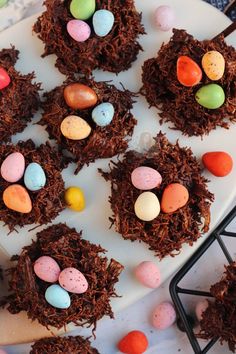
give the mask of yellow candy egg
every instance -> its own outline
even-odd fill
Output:
[[[86,138],[90,135],[91,131],[91,127],[89,125],[85,120],[80,117],[74,115],[70,115],[65,118],[62,122],[60,127],[62,135],[71,140],[81,140]]]
[[[67,206],[71,209],[75,211],[82,211],[85,207],[85,199],[83,191],[78,187],[69,187],[65,192],[65,199]]]
[[[221,53],[217,51],[210,51],[206,53],[205,53],[202,59],[202,66],[206,75],[208,76],[208,78],[214,81],[221,79],[224,73],[225,67],[225,60]]]

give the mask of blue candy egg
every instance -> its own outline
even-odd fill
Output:
[[[102,37],[106,36],[111,30],[114,24],[114,16],[112,12],[107,10],[102,9],[104,10],[99,10],[94,13],[93,18],[93,25],[95,33],[99,36]]]
[[[92,118],[97,125],[102,127],[106,126],[111,123],[112,120],[114,116],[115,111],[114,110],[114,106],[110,103],[101,103],[101,104],[95,107],[92,112]]]
[[[35,191],[39,190],[45,186],[46,182],[46,177],[43,168],[37,163],[30,163],[27,167],[25,171],[24,177],[24,181],[25,185],[28,190]]]
[[[70,307],[71,301],[70,297],[67,291],[65,290],[60,286],[56,284],[52,284],[54,285],[49,286],[46,291],[45,294],[45,298],[47,302],[51,305],[56,308],[62,309],[66,309]]]

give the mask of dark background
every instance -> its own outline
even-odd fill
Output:
[[[227,5],[228,5],[230,1],[228,0],[204,0],[208,3],[211,4],[222,11],[224,10]],[[231,12],[229,15],[230,19],[235,21],[236,19],[236,10],[232,11]]]

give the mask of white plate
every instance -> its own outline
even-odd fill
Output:
[[[180,255],[174,258],[167,257],[160,262],[148,248],[146,244],[133,243],[124,240],[110,228],[108,217],[112,215],[108,201],[110,187],[97,172],[98,167],[106,169],[109,160],[101,160],[82,169],[78,176],[73,176],[74,164],[62,173],[67,187],[71,185],[78,185],[85,191],[87,206],[85,212],[79,213],[66,210],[52,223],[65,222],[69,225],[83,230],[83,237],[95,243],[99,243],[108,251],[107,255],[121,262],[126,267],[116,288],[121,298],[112,300],[113,311],[118,311],[141,298],[150,291],[137,283],[133,276],[133,268],[140,262],[144,260],[152,260],[159,265],[163,282],[185,262],[204,240],[206,235],[192,247],[185,245]],[[162,4],[168,4],[173,7],[177,17],[176,27],[185,29],[199,39],[211,38],[230,24],[230,20],[220,12],[204,2],[195,0],[164,0],[160,2],[156,0],[136,0],[137,9],[143,12],[143,21],[147,34],[141,37],[140,41],[144,49],[130,70],[117,76],[109,73],[97,72],[94,77],[98,80],[113,80],[116,86],[120,88],[120,82],[131,91],[138,91],[141,85],[141,67],[145,59],[155,56],[162,42],[169,40],[171,33],[160,32],[153,26],[152,17],[155,8]],[[55,57],[51,56],[44,59],[39,58],[43,51],[43,44],[32,32],[32,25],[38,17],[34,16],[0,34],[0,48],[9,47],[11,43],[21,51],[20,59],[16,65],[18,69],[25,73],[35,70],[37,77],[37,81],[42,81],[44,90],[49,90],[62,83],[64,78],[54,67]],[[202,140],[196,137],[183,137],[179,131],[172,131],[165,125],[160,127],[156,115],[156,109],[149,109],[144,97],[140,97],[134,107],[133,112],[138,121],[131,144],[132,148],[137,146],[142,132],[148,132],[154,135],[161,130],[166,133],[170,141],[174,142],[179,139],[181,146],[190,146],[197,157],[210,150],[224,150],[235,156],[235,146],[236,126],[231,126],[230,130],[217,129]],[[214,178],[206,173],[206,177],[210,178],[209,188],[215,195],[216,200],[211,209],[212,216],[211,229],[215,227],[226,211],[236,194],[236,167],[231,174],[224,178]],[[29,244],[36,232],[28,232],[32,225],[8,236],[8,229],[1,225],[0,230],[1,234],[0,245],[8,255],[19,253],[24,245]],[[42,127],[35,125],[29,125],[22,134],[15,136],[13,140],[32,138],[38,144],[47,140],[48,136]],[[227,42],[236,46],[235,34],[228,37]]]

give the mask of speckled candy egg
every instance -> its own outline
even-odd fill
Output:
[[[202,66],[208,78],[214,81],[221,79],[224,73],[225,67],[225,60],[222,54],[217,51],[210,51],[206,53],[205,53],[202,59]]]
[[[33,162],[28,165],[25,171],[24,178],[24,183],[28,190],[33,191],[37,191],[44,187],[46,183],[46,178],[45,173],[43,169],[40,165],[40,164]]]
[[[60,268],[58,264],[52,257],[48,256],[42,256],[36,260],[34,264],[34,271],[37,276],[37,277],[46,282],[53,283],[58,281],[59,276],[60,272]]]
[[[96,92],[91,88],[83,84],[77,83],[73,83],[68,85],[67,85],[64,90],[64,98],[68,106],[75,110],[77,110],[77,109],[81,110],[89,108],[93,106],[97,103],[98,98]]]
[[[189,199],[189,195],[188,191],[186,187],[179,183],[172,183],[165,188],[162,196],[161,205],[161,210],[165,213],[172,213],[185,206]]]
[[[209,306],[209,302],[205,299],[200,301],[196,304],[196,306],[195,311],[197,319],[199,320],[197,321],[201,321],[203,312],[205,312],[205,311],[208,307]]]
[[[91,30],[88,24],[85,22],[81,20],[70,20],[67,24],[67,30],[69,34],[75,41],[79,42],[83,42],[87,40],[90,36],[91,34]]]
[[[91,131],[91,127],[89,125],[85,120],[80,117],[72,115],[67,117],[62,121],[60,129],[61,129],[61,133],[68,139],[73,140],[81,140],[86,138],[90,135]]]
[[[156,25],[160,30],[164,31],[168,31],[173,28],[175,21],[175,14],[173,10],[170,6],[166,6],[165,5],[158,7],[155,12],[154,17]]]
[[[75,211],[80,211],[84,210],[85,206],[85,199],[83,191],[78,187],[69,187],[65,192],[65,199],[67,206],[71,209]]]
[[[30,213],[32,209],[32,203],[29,195],[27,190],[22,186],[17,184],[14,184],[9,186],[4,190],[3,195],[3,201],[7,208],[16,211],[20,213]]]
[[[168,328],[172,325],[173,325],[176,320],[176,312],[172,304],[168,302],[164,302],[160,304],[154,309],[152,316],[152,323],[154,327],[160,330],[163,330]]]
[[[10,77],[5,69],[0,67],[0,90],[1,90],[5,88],[9,85],[11,81]]]
[[[177,61],[177,78],[179,82],[183,85],[187,87],[191,87],[196,85],[201,81],[202,77],[202,71],[198,64],[188,56],[180,56]]]
[[[14,152],[7,156],[7,157],[3,162],[1,166],[1,176],[7,181],[11,183],[13,183],[18,181],[23,177],[25,168],[25,160],[24,156],[20,153],[18,152]]]
[[[159,268],[156,265],[156,264],[150,261],[143,261],[136,267],[135,271],[135,275],[138,281],[145,286],[151,288],[156,288],[160,285],[161,279]]]
[[[157,197],[154,193],[150,192],[142,192],[144,193],[140,194],[135,203],[134,207],[135,213],[138,218],[143,221],[151,221],[153,220],[159,215],[160,211],[160,205],[159,201]]]
[[[105,37],[111,30],[114,24],[114,16],[112,12],[104,9],[103,9],[95,12],[93,16],[93,24],[94,30],[97,36],[101,37]]]
[[[110,103],[106,102],[106,103],[104,102],[95,107],[92,112],[92,118],[97,125],[102,127],[106,126],[110,124],[114,116],[115,110],[114,111],[114,106]]]
[[[46,291],[45,294],[45,298],[48,303],[52,306],[56,308],[62,309],[66,309],[70,307],[71,301],[70,297],[67,291],[65,290],[60,286],[56,284],[52,284],[54,285],[49,286]]]
[[[71,267],[65,269],[60,273],[59,278],[59,282],[60,286],[69,292],[79,294],[81,294],[87,291],[88,287],[88,283],[85,277],[80,271],[75,268]]]
[[[219,108],[224,104],[225,100],[225,94],[223,88],[217,84],[207,84],[209,85],[202,86],[197,92],[195,96],[197,102],[202,106],[209,109],[215,109]]]
[[[159,187],[162,181],[162,178],[158,171],[152,168],[144,166],[140,166],[133,170],[131,177],[132,184],[138,189],[143,190],[149,190],[154,188]]]
[[[72,0],[70,6],[70,11],[73,17],[77,19],[84,20],[86,20],[90,18],[93,14],[95,10],[96,5],[96,1],[94,0]]]

